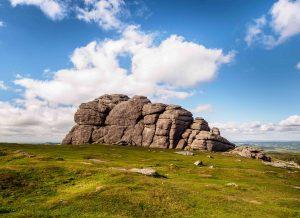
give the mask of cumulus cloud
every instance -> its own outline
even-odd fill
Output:
[[[72,115],[76,109],[72,107],[52,107],[48,105],[43,101],[35,100],[27,100],[25,101],[19,101],[18,104],[15,104],[7,102],[0,102],[0,142],[43,142],[50,141],[54,142],[59,141],[69,129],[72,124],[73,117]]]
[[[81,20],[83,20],[87,22],[95,22],[101,27],[107,30],[110,29],[117,29],[121,28],[122,24],[122,23],[118,18],[118,14],[119,16],[122,11],[122,6],[124,6],[124,4],[123,0],[84,0],[84,4],[85,4],[84,8],[77,7],[77,18]]]
[[[279,34],[278,43],[280,43],[291,37],[300,33],[300,0],[280,0],[274,4],[271,10],[272,19],[271,24],[272,28],[276,31],[275,32]]]
[[[130,13],[125,9],[125,2],[122,0],[89,0],[77,1],[55,0],[9,0],[12,6],[15,7],[19,5],[29,5],[38,7],[45,14],[52,20],[60,20],[64,18],[70,14],[74,14],[78,20],[82,20],[86,22],[96,22],[99,26],[105,30],[115,29],[122,30],[127,26],[118,18],[122,15]]]
[[[287,118],[282,120],[277,123],[263,123],[259,121],[246,122],[242,123],[232,122],[223,122],[225,123],[219,122],[211,123],[211,126],[216,126],[220,128],[224,135],[230,138],[237,140],[244,139],[244,140],[251,139],[257,140],[264,139],[262,140],[271,139],[280,139],[280,140],[284,139],[286,140],[288,136],[290,140],[299,140],[300,136],[300,115],[292,115]]]
[[[1,101],[0,113],[7,116],[1,122],[0,135],[7,141],[10,137],[14,139],[16,135],[25,134],[30,139],[29,135],[36,139],[41,138],[43,134],[56,136],[56,140],[61,139],[63,134],[73,125],[72,119],[74,111],[78,104],[95,98],[107,93],[124,93],[130,95],[140,94],[148,96],[152,99],[166,100],[172,98],[185,98],[193,94],[193,92],[185,91],[199,84],[213,80],[221,66],[230,62],[234,57],[233,53],[226,54],[220,49],[211,49],[197,43],[185,40],[182,36],[172,35],[163,40],[159,44],[154,43],[155,38],[154,34],[142,32],[137,26],[127,26],[117,39],[106,39],[102,41],[93,41],[83,47],[75,49],[71,57],[73,67],[52,72],[53,76],[46,80],[41,80],[19,76],[14,80],[15,85],[20,86],[24,91],[22,99],[17,101],[17,105]],[[129,57],[131,64],[130,70],[120,65],[120,57]]]
[[[5,81],[1,81],[0,79],[0,90],[7,90],[8,89],[4,82]]]
[[[180,90],[183,88],[189,88],[201,83],[212,80],[216,75],[220,66],[230,62],[233,57],[232,53],[225,54],[221,49],[212,49],[204,47],[203,45],[187,41],[182,37],[173,35],[165,39],[157,46],[153,43],[154,37],[152,34],[146,34],[139,30],[138,26],[129,26],[124,30],[119,39],[114,40],[108,39],[98,42],[94,41],[83,47],[75,49],[71,59],[74,67],[70,69],[63,69],[56,72],[51,80],[37,80],[29,78],[22,78],[15,80],[15,84],[25,88],[25,98],[30,99],[39,98],[43,99],[52,104],[77,104],[88,99],[97,97],[105,93],[126,93],[130,95],[139,94],[160,98],[171,97],[183,98],[188,96],[192,93]],[[127,69],[120,66],[119,57],[125,55],[129,56],[131,60],[131,69]]]
[[[293,130],[293,128],[297,129],[299,128],[300,130],[300,115],[293,115],[287,118],[288,119],[283,120],[279,123],[282,127],[287,128],[292,128]]]
[[[300,0],[279,0],[275,3],[274,3],[267,15],[264,15],[259,18],[254,20],[252,24],[248,26],[247,32],[245,38],[246,43],[250,46],[255,43],[259,43],[263,44],[267,48],[272,48],[284,42],[288,39],[300,33]],[[265,33],[268,31],[272,33],[269,34]]]
[[[195,108],[190,110],[193,112],[196,113],[201,113],[206,112],[210,113],[213,112],[213,108],[212,105],[208,104],[202,104],[204,105],[199,105]]]
[[[0,20],[0,27],[4,27],[5,23],[4,22]]]
[[[300,69],[300,63],[299,61],[296,65],[296,67],[299,71]]]
[[[37,7],[50,18],[54,20],[59,20],[65,17],[67,10],[66,12],[66,7],[65,3],[61,0],[10,0],[10,4],[11,3],[13,7],[15,7],[19,5],[32,5]]]

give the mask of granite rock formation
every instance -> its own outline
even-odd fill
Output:
[[[255,148],[256,147],[240,146],[242,147],[237,147],[234,149],[228,152],[228,153],[232,154],[236,154],[243,157],[255,159],[258,159],[269,162],[271,161],[271,157],[266,154],[263,150]]]
[[[154,148],[163,148],[193,150],[226,151],[236,146],[221,136],[218,128],[210,128],[207,122],[202,118],[197,118],[193,119],[192,113],[185,109],[177,105],[167,105],[160,103],[153,103],[144,96],[135,96],[131,98],[125,95],[118,94],[112,95],[104,95],[90,102],[81,104],[75,114],[74,119],[76,124],[66,136],[63,140],[62,144],[88,144],[92,143],[99,144],[101,143],[140,146]]]

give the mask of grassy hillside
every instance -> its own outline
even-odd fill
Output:
[[[213,153],[195,152],[196,156],[185,156],[174,154],[174,150],[165,150],[103,145],[66,146],[56,145],[26,145],[0,144],[0,217],[232,217],[300,217],[300,170],[276,168],[262,164],[261,161]],[[150,177],[120,170],[116,168],[135,168],[145,167],[156,169],[161,176],[157,177]],[[202,160],[206,166],[198,167],[193,164],[197,160]],[[28,153],[17,152],[15,150],[21,150]],[[28,158],[28,154],[36,156]],[[206,157],[210,154],[213,158]]]

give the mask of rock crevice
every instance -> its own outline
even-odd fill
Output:
[[[168,105],[160,103],[152,103],[147,97],[141,96],[134,96],[130,99],[127,95],[118,94],[112,95],[104,95],[90,102],[81,104],[74,117],[75,125],[63,140],[62,144],[87,144],[91,143],[100,144],[100,143],[139,146],[154,148],[163,148],[193,150],[226,151],[236,146],[221,136],[218,128],[210,128],[206,120],[202,118],[197,118],[193,119],[192,113],[178,105]]]

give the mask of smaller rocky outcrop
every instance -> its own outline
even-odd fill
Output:
[[[293,168],[300,169],[300,165],[293,161],[285,161],[277,160],[279,161],[269,162],[263,162],[264,164],[269,165],[274,167],[285,168]]]
[[[233,150],[229,151],[228,153],[232,154],[236,154],[243,157],[257,159],[261,159],[261,160],[270,162],[271,161],[271,157],[266,154],[267,153],[263,152],[264,151],[253,147],[241,146],[242,147],[237,147]]]

